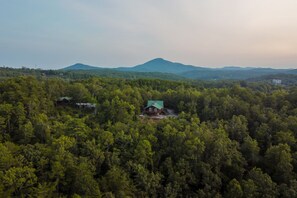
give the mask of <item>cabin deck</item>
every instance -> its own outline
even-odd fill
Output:
[[[174,110],[170,109],[164,109],[165,114],[157,115],[148,115],[143,113],[140,115],[138,115],[142,118],[148,118],[158,120],[166,118],[175,118],[179,116],[175,113],[174,114]]]

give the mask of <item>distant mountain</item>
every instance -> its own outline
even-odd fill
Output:
[[[290,70],[290,73],[293,74],[297,74],[297,69],[294,69]]]
[[[166,76],[167,80],[171,74],[174,79],[181,78],[209,80],[236,79],[241,80],[259,77],[266,75],[285,74],[297,74],[297,69],[281,69],[263,68],[245,67],[229,66],[221,68],[211,68],[201,67],[190,65],[185,65],[181,63],[177,63],[162,59],[163,58],[157,58],[142,64],[132,67],[128,67],[108,68],[91,66],[78,63],[71,66],[66,67],[60,70],[69,71],[78,71],[85,72],[102,76],[129,76],[129,78],[137,77],[142,76],[151,77],[155,77]]]
[[[60,70],[70,71],[77,70],[97,70],[104,69],[99,67],[93,66],[91,66],[79,63],[76,63],[76,64],[66,67]]]
[[[254,68],[250,67],[245,67],[231,66],[227,66],[220,69],[225,70],[250,70]],[[219,69],[221,68],[216,68]]]
[[[186,79],[186,78],[179,75],[169,74],[170,73],[156,72],[143,72],[125,71],[121,71],[114,68],[108,68],[92,66],[87,65],[79,63],[60,69],[59,71],[64,72],[66,76],[71,75],[75,75],[81,78],[92,76],[108,77],[113,78],[137,79],[142,78],[156,79],[177,80],[182,80]]]
[[[125,71],[144,72],[158,72],[167,73],[178,74],[194,70],[205,70],[205,68],[193,66],[191,65],[186,65],[179,63],[172,62],[165,60],[161,58],[157,58],[143,64],[132,67],[124,67],[116,68],[116,70],[121,71]]]

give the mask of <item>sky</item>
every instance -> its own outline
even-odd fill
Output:
[[[284,68],[297,68],[297,0],[291,0],[49,0],[0,0],[0,66],[56,69],[78,63],[107,67],[132,66],[160,57],[171,61],[200,66],[211,67],[238,66]]]

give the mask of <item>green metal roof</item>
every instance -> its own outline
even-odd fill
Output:
[[[160,109],[164,108],[164,102],[160,100],[149,100],[147,103],[147,107],[145,108],[147,108],[151,106],[156,107],[154,108]]]
[[[66,100],[71,100],[73,98],[69,97],[61,97],[57,100],[61,101],[65,99]]]

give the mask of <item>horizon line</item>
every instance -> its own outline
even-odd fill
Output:
[[[8,68],[17,69],[26,68],[31,69],[50,70],[58,70],[69,67],[75,65],[80,64],[88,66],[100,68],[104,69],[108,69],[127,68],[131,68],[148,63],[149,62],[160,59],[161,60],[169,62],[175,64],[181,64],[185,66],[191,66],[199,68],[214,69],[233,68],[252,69],[264,69],[262,68],[268,69],[287,70],[292,70],[297,69],[296,67],[282,67],[262,66],[250,66],[232,65],[212,66],[199,66],[191,64],[187,64],[180,62],[167,60],[167,59],[158,57],[160,58],[154,58],[139,64],[130,66],[99,66],[92,64],[90,64],[79,62],[74,63],[67,66],[63,66],[58,68],[50,68],[45,65],[44,64],[44,68],[40,67],[36,64],[33,66],[24,66],[26,65],[18,66],[8,66],[4,64],[0,65],[1,68]]]

